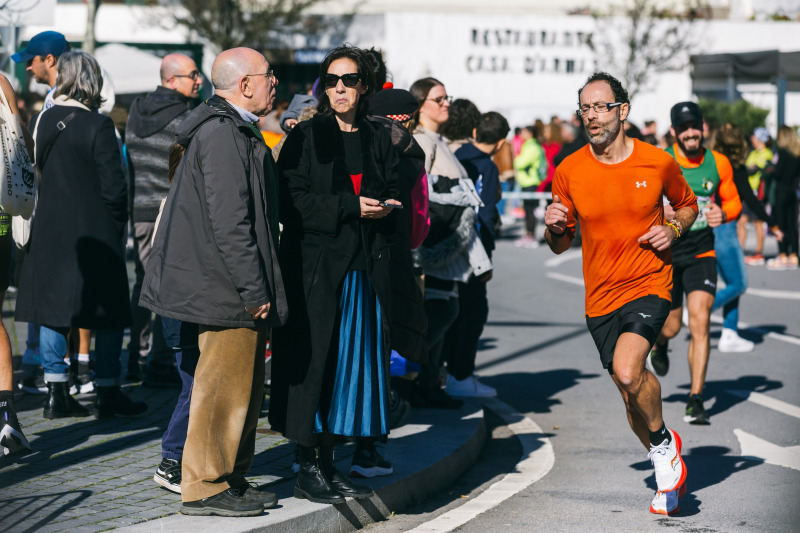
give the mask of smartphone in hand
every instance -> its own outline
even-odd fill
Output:
[[[378,204],[382,207],[388,207],[392,208],[401,209],[403,208],[403,205],[399,203],[391,203],[381,202]]]

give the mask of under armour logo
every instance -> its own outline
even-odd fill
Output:
[[[689,106],[684,106],[681,110],[681,112],[688,112],[690,111],[688,107]]]
[[[645,319],[650,317],[653,315],[649,315],[642,313],[637,313]]]
[[[715,288],[715,284],[708,279],[707,278],[704,282],[704,284],[711,286],[713,288]]]
[[[648,186],[646,184],[646,181],[640,182],[637,181],[636,184],[636,188],[644,187]]]

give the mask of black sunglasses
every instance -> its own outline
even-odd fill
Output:
[[[323,81],[326,88],[336,87],[340,79],[345,87],[355,87],[361,79],[359,73],[350,73],[340,76],[333,74],[325,74],[323,77]]]

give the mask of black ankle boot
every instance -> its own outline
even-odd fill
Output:
[[[373,494],[373,490],[369,486],[355,484],[343,474],[336,469],[333,464],[334,456],[334,445],[328,446],[320,446],[320,457],[319,462],[323,473],[335,490],[347,497],[360,498],[368,498]]]
[[[69,386],[68,382],[47,382],[48,396],[44,406],[43,414],[44,418],[51,419],[70,417],[84,417],[90,414],[89,410],[72,397],[69,393]]]
[[[122,392],[119,386],[113,386],[109,387],[97,387],[97,395],[94,414],[98,418],[110,418],[116,415],[126,417],[138,416],[144,413],[148,407],[146,403],[142,401],[135,401]]]
[[[323,474],[318,461],[316,448],[298,445],[299,455],[299,462],[300,468],[298,472],[296,484],[294,490],[294,497],[306,499],[318,503],[326,503],[337,504],[345,502],[344,496],[337,491]]]

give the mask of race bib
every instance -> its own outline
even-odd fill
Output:
[[[698,210],[698,215],[695,221],[691,227],[689,231],[694,231],[704,229],[708,227],[708,221],[706,215],[706,211],[712,200],[711,197],[705,197],[697,196]]]

